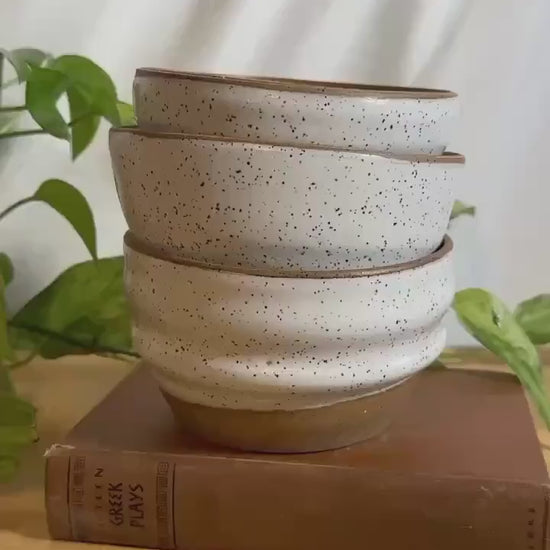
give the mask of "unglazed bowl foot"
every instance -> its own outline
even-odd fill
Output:
[[[257,411],[210,407],[181,400],[161,390],[183,430],[213,443],[228,447],[249,451],[279,453],[297,453],[321,451],[343,447],[360,442],[381,434],[398,414],[414,388],[416,377],[412,377],[389,389],[363,397],[326,406],[292,411],[283,410],[265,411]]]

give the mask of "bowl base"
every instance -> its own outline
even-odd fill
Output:
[[[416,377],[413,377],[385,391],[356,399],[337,403],[328,406],[290,411],[283,410],[265,411],[255,411],[213,407],[187,402],[161,390],[171,408],[176,419],[185,431],[208,441],[227,447],[249,451],[279,453],[297,453],[321,451],[343,447],[366,440],[383,432],[399,412],[403,404],[411,393]]]

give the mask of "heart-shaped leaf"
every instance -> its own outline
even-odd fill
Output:
[[[128,306],[123,286],[123,258],[118,257],[80,263],[71,267],[63,273],[45,289],[27,303],[10,321],[11,328],[10,335],[17,349],[32,349],[47,357],[54,357],[75,353],[94,353],[100,351],[132,354],[131,324]]]
[[[515,373],[533,397],[546,424],[550,428],[550,403],[543,384],[540,361],[537,350],[525,332],[515,318],[502,301],[484,289],[476,288],[470,288],[458,292],[455,296],[453,307],[460,321],[471,334],[487,348],[503,359]]]
[[[99,126],[100,121],[100,117],[92,112],[89,103],[82,93],[76,88],[72,87],[67,90],[71,120],[71,151],[73,160],[77,158],[87,147],[93,139]]]
[[[102,327],[97,325],[91,320],[87,318],[81,318],[66,327],[63,333],[65,339],[44,339],[43,343],[40,347],[40,355],[45,358],[50,359],[54,359],[66,355],[76,355],[87,354],[92,350],[97,349],[98,334],[102,332]]]
[[[20,200],[16,203],[4,211],[3,216],[31,202],[43,202],[55,210],[61,215],[72,225],[88,249],[93,258],[97,259],[96,242],[96,232],[93,214],[89,205],[83,194],[75,187],[62,180],[54,179],[44,181],[33,196]]]
[[[514,314],[516,319],[533,343],[539,345],[550,343],[550,294],[541,294],[519,304]]]
[[[81,56],[73,55],[64,55],[53,60],[48,64],[49,68],[63,74],[69,80],[68,88],[78,91],[89,106],[91,113],[104,117],[117,127],[120,123],[117,105],[116,89],[109,75],[100,67],[89,59]]]
[[[48,68],[32,67],[27,79],[25,99],[26,106],[33,118],[40,127],[53,136],[63,139],[69,139],[69,127],[57,108],[57,103],[60,97],[66,90],[68,83],[67,77],[59,71],[52,70]]]
[[[475,337],[486,347],[504,359],[509,364],[519,362],[533,374],[536,378],[541,379],[540,360],[537,350],[522,328],[502,301],[484,289],[476,288],[469,288],[456,293],[453,307],[459,319],[469,332]]]
[[[474,206],[468,205],[457,199],[453,204],[451,213],[450,218],[452,220],[460,216],[464,215],[475,216],[476,209]]]
[[[31,404],[12,393],[8,392],[3,392],[0,401],[0,427],[26,427],[30,425],[34,422],[35,410]]]
[[[77,188],[62,180],[55,179],[51,179],[42,183],[39,188],[33,196],[33,200],[46,203],[66,219],[74,228],[86,246],[93,258],[97,258],[96,243],[96,232],[93,214],[87,201],[83,195]]]
[[[13,265],[8,255],[0,251],[0,275],[2,278],[5,285],[6,286],[12,281],[14,272]]]
[[[122,126],[136,126],[137,122],[133,105],[118,100],[117,104],[118,114],[119,112],[120,124]]]
[[[16,395],[11,380],[9,371],[5,364],[0,363],[0,482],[8,481],[15,473],[18,465],[20,453],[23,447],[31,443],[37,439],[35,424],[35,409],[31,404]]]
[[[22,448],[35,441],[37,437],[35,422],[35,410],[32,405],[15,395],[12,388],[4,389],[0,388],[0,483],[10,480],[16,472]]]
[[[20,48],[9,51],[0,48],[0,53],[9,61],[14,68],[20,82],[25,81],[28,77],[33,66],[40,67],[49,56],[46,52],[33,48]]]
[[[32,426],[12,426],[10,425],[4,426],[0,424],[0,452],[5,451],[8,449],[15,451],[19,448],[26,446],[36,441],[36,432]],[[0,401],[3,401],[3,397],[0,395]]]

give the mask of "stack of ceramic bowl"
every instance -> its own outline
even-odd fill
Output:
[[[186,429],[213,441],[239,448],[268,451],[310,451],[342,446],[364,439],[383,429],[409,387],[408,380],[436,358],[444,346],[445,330],[440,323],[453,298],[452,243],[445,234],[463,156],[444,152],[458,109],[455,94],[439,90],[391,88],[280,79],[193,74],[144,69],[137,71],[134,88],[138,128],[111,130],[110,145],[117,188],[130,232],[125,236],[125,282],[133,312],[136,347],[155,374],[172,409]]]

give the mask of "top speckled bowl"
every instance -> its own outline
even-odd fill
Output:
[[[457,118],[459,106],[456,94],[444,90],[374,86],[346,83],[324,82],[264,77],[253,77],[190,73],[145,68],[137,70],[134,82],[134,100],[138,124],[142,129],[206,134],[275,144],[318,145],[396,154],[441,154],[448,144]]]

